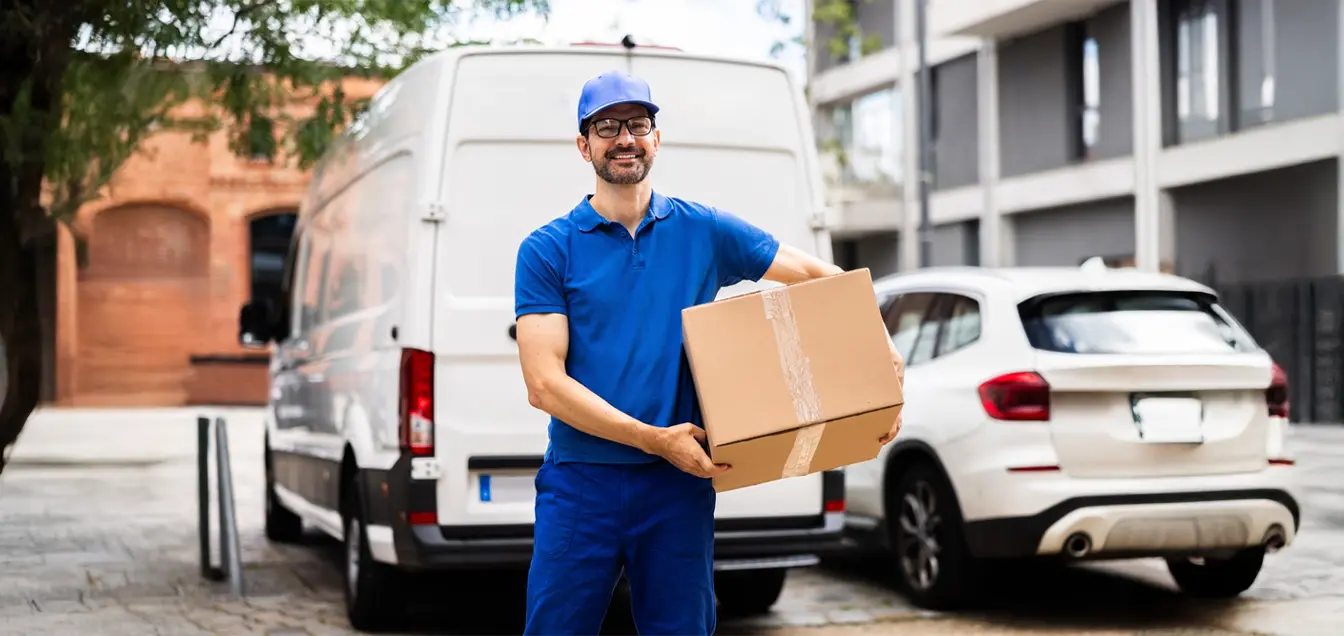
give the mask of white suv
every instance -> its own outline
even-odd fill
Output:
[[[1181,277],[1106,268],[1092,261],[1080,268],[933,268],[879,279],[874,283],[885,323],[907,360],[905,421],[899,439],[874,460],[847,468],[848,527],[860,537],[896,552],[902,587],[916,604],[947,609],[969,599],[979,570],[989,560],[1051,555],[1068,559],[1165,557],[1171,574],[1186,594],[1231,597],[1252,586],[1266,553],[1290,544],[1299,528],[1300,510],[1283,441],[1288,419],[1287,378],[1270,357],[1218,303],[1213,290]]]

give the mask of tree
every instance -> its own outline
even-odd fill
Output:
[[[124,161],[138,151],[146,137],[157,130],[188,130],[201,134],[227,128],[235,153],[272,157],[310,167],[363,105],[340,91],[341,80],[352,75],[390,77],[428,53],[457,43],[452,34],[462,20],[484,13],[502,20],[525,12],[549,13],[547,0],[31,0],[0,0],[0,344],[5,366],[0,375],[0,472],[15,441],[38,402],[43,368],[35,243],[69,221],[82,205],[97,198]],[[312,114],[302,118],[287,117],[283,106],[304,95],[317,99]],[[193,113],[183,107],[194,100],[213,106]]]

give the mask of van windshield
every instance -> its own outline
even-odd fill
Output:
[[[1227,353],[1253,351],[1258,347],[1248,334],[1209,295],[1163,291],[1109,291],[1073,293],[1035,297],[1019,304],[1019,313],[1029,341],[1038,350],[1065,353],[1092,354],[1162,354]]]

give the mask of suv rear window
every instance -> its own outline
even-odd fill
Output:
[[[1052,352],[1090,354],[1149,354],[1216,353],[1253,351],[1258,347],[1247,333],[1218,305],[1213,297],[1205,294],[1158,291],[1119,291],[1057,294],[1036,297],[1019,304],[1019,312],[1028,338],[1033,348]]]

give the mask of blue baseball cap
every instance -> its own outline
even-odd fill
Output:
[[[581,133],[584,121],[603,109],[617,104],[630,103],[642,105],[653,115],[658,112],[658,108],[651,100],[650,86],[643,80],[618,71],[609,71],[591,79],[585,83],[578,104],[578,123]]]

